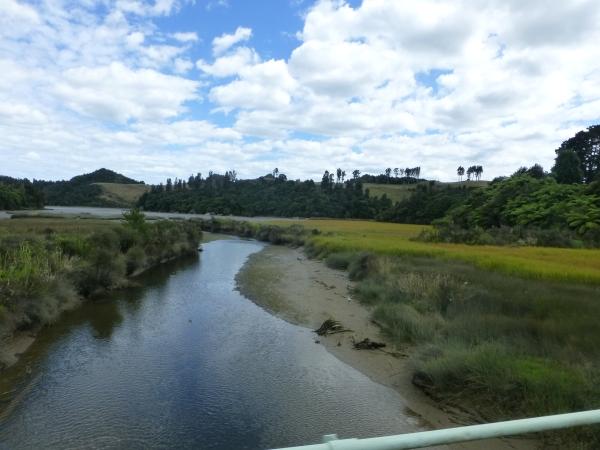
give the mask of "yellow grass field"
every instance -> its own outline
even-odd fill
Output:
[[[382,223],[369,221],[308,219],[295,222],[309,229],[318,229],[323,233],[310,238],[313,243],[329,252],[352,251],[370,251],[378,254],[424,256],[434,257],[471,263],[480,268],[499,271],[507,274],[531,278],[600,284],[600,249],[573,249],[538,247],[494,246],[478,246],[459,244],[428,243],[410,240],[418,235],[427,226],[417,225]],[[284,227],[290,222],[279,222]]]
[[[103,183],[94,183],[102,187],[103,193],[100,197],[106,200],[119,204],[130,206],[135,204],[142,195],[150,190],[150,186],[141,184]]]

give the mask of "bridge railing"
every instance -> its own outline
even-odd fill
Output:
[[[323,443],[303,446],[283,448],[278,450],[395,450],[412,449],[492,438],[503,437],[588,425],[600,424],[600,409],[588,411],[547,416],[452,428],[390,436],[362,439],[338,439],[336,435],[327,435],[323,437]]]

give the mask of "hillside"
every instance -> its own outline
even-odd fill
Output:
[[[90,173],[76,176],[67,181],[35,181],[36,186],[42,189],[45,197],[45,203],[50,205],[75,206],[130,207],[146,190],[144,183],[132,179],[114,171],[103,168]]]
[[[417,186],[427,185],[431,182],[428,181],[411,184],[387,184],[365,183],[363,185],[363,189],[368,189],[371,196],[376,197],[380,197],[385,194],[392,202],[399,202],[408,199],[417,190]],[[445,187],[456,188],[464,186],[469,187],[486,187],[490,182],[482,180],[480,181],[445,182],[435,182],[434,186],[437,188],[441,188]]]
[[[143,183],[127,177],[121,174],[105,168],[102,168],[91,173],[81,175],[73,177],[69,182],[73,184],[81,184],[104,183],[133,184],[143,184]]]
[[[92,183],[101,187],[103,192],[100,196],[100,198],[114,204],[119,204],[125,206],[133,206],[139,199],[142,195],[150,190],[150,187],[144,184],[111,183]]]

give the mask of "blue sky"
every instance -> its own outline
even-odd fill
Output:
[[[592,0],[567,0],[549,8],[543,0],[423,0],[416,2],[389,0],[264,0],[0,0],[0,173],[23,177],[61,179],[105,166],[151,183],[199,172],[234,170],[242,177],[257,177],[277,167],[291,178],[319,178],[325,169],[381,173],[386,167],[421,166],[423,177],[453,181],[457,165],[484,165],[484,179],[510,173],[522,166],[540,163],[549,170],[557,145],[580,129],[600,120],[600,3]]]

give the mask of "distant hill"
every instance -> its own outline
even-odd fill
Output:
[[[127,177],[123,175],[108,169],[102,168],[91,173],[73,177],[69,182],[73,184],[81,184],[104,183],[135,184],[144,184],[144,183]]]
[[[132,206],[147,189],[145,184],[108,169],[103,168],[90,173],[76,176],[67,181],[35,181],[35,185],[41,188],[45,197],[45,203],[49,205],[74,206],[124,207]]]

